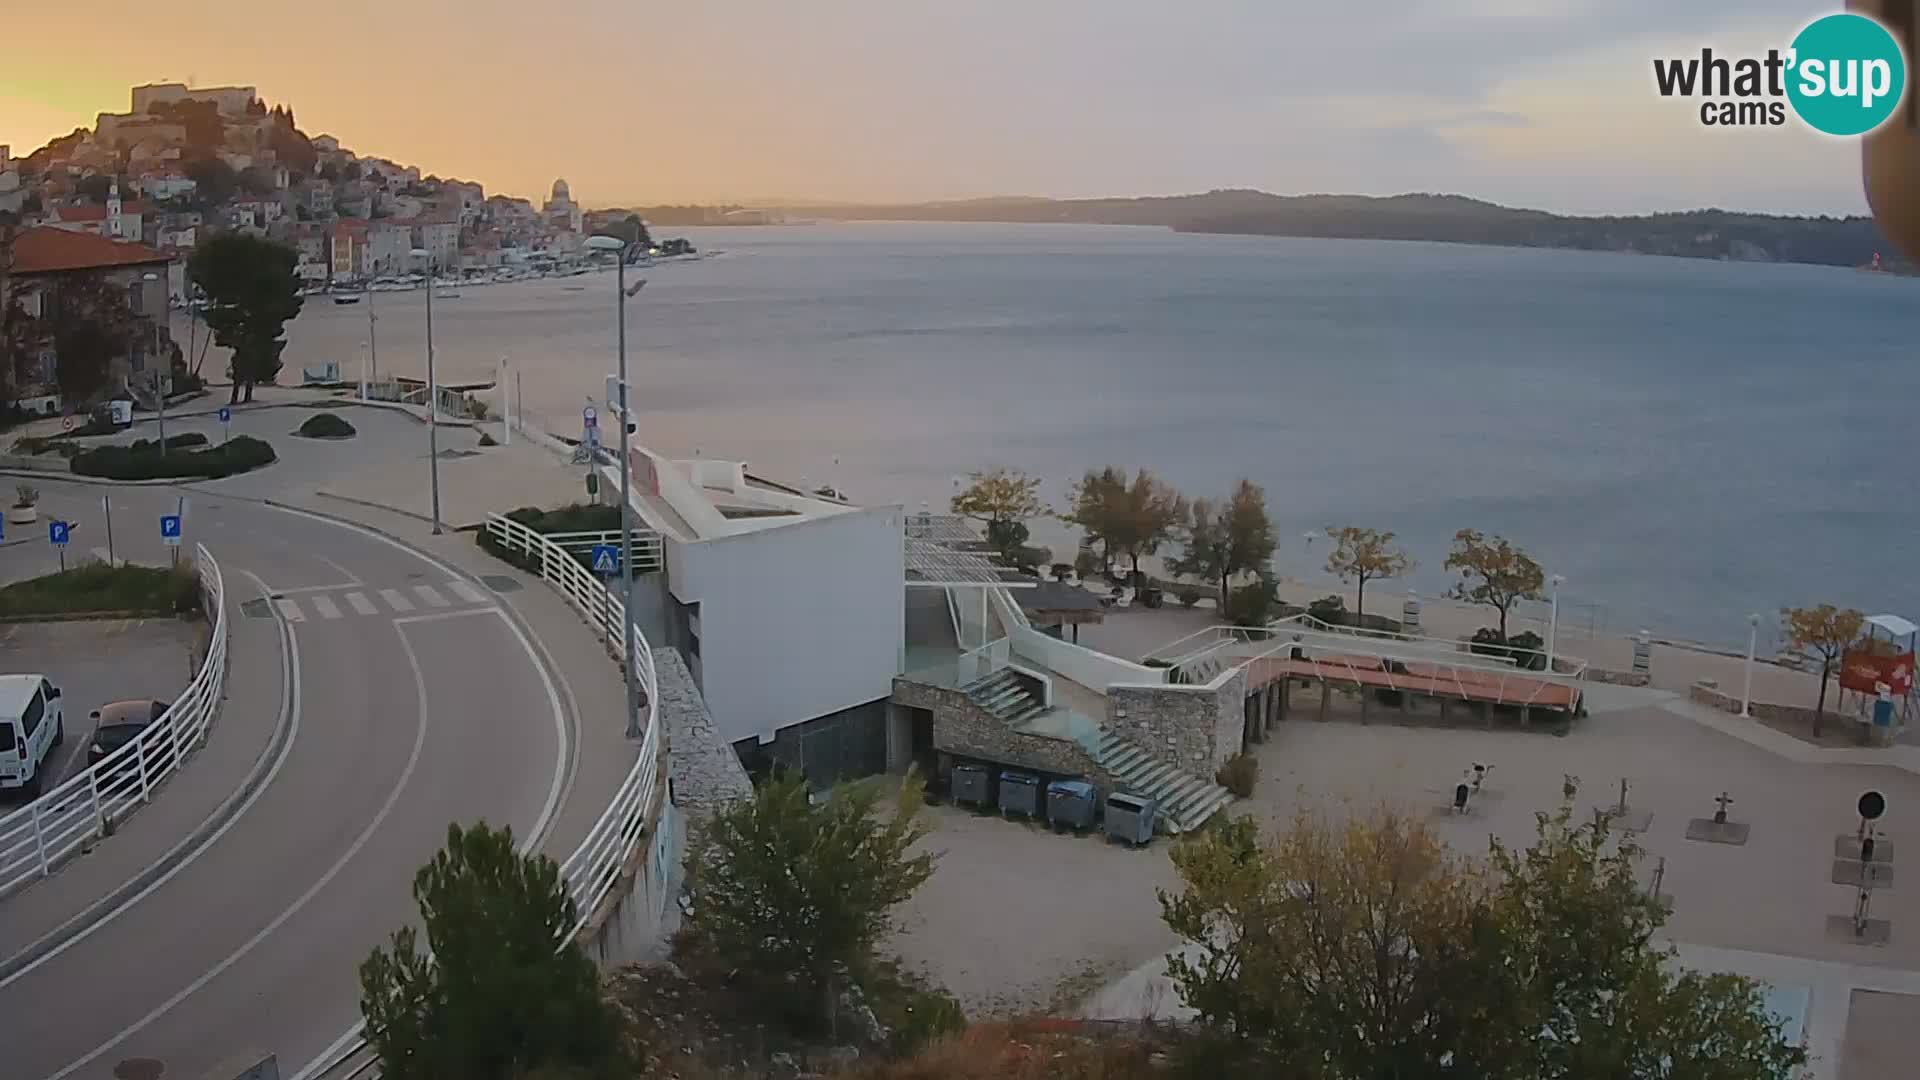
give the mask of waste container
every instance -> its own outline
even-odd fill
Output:
[[[1003,813],[1023,815],[1032,818],[1040,817],[1042,809],[1042,785],[1039,777],[1033,774],[1011,770],[1001,771],[999,779],[998,804]]]
[[[1079,780],[1056,780],[1048,785],[1046,791],[1046,809],[1048,821],[1055,827],[1063,826],[1079,831],[1091,828],[1096,824],[1097,810],[1096,790],[1093,784]]]
[[[988,808],[994,804],[992,774],[984,765],[960,763],[953,766],[951,776],[952,798],[956,804],[969,804]]]
[[[1157,800],[1122,792],[1114,792],[1107,797],[1105,808],[1105,825],[1108,838],[1118,838],[1134,845],[1145,844],[1151,840],[1158,811]]]

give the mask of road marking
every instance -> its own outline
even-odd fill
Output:
[[[301,678],[300,655],[291,624],[283,621],[283,665],[289,682],[281,703],[281,723],[287,726],[288,734],[266,775],[230,818],[165,873],[134,895],[104,914],[94,923],[0,981],[0,989],[25,976],[84,940],[156,891],[198,859],[239,822],[268,789],[290,755],[299,735],[301,712]],[[267,584],[249,570],[239,570],[254,582],[264,597],[271,592]]]
[[[304,621],[304,615],[295,601],[289,598],[282,597],[275,600],[275,604],[287,621],[296,623]]]
[[[336,584],[298,587],[290,588],[279,588],[273,591],[282,594],[305,594],[329,592],[362,587],[362,583],[357,581],[350,581]]]
[[[482,608],[469,608],[409,616],[396,618],[392,621],[397,625],[434,622],[478,615],[494,614],[500,612],[498,607],[490,606]]]
[[[340,564],[324,556],[316,554],[313,557],[338,571],[351,585],[357,586],[362,584],[352,572]]]
[[[364,616],[378,615],[378,609],[363,593],[357,592],[346,593],[344,598],[357,614]]]
[[[466,581],[457,579],[446,583],[449,590],[462,600],[469,603],[478,604],[489,603],[488,598],[475,587]]]
[[[424,675],[414,649],[401,631],[400,640],[414,674],[418,715],[415,740],[402,772],[377,813],[348,848],[317,881],[271,922],[214,967],[140,1019],[87,1054],[51,1076],[47,1080],[64,1080],[146,1028],[242,959],[297,914],[337,876],[371,839],[394,809],[421,759],[429,723]]]
[[[406,597],[397,590],[388,588],[379,590],[380,596],[392,609],[398,612],[404,612],[413,610],[414,606]]]
[[[423,584],[414,586],[413,590],[426,605],[435,608],[447,608],[451,603],[430,585]]]
[[[342,613],[330,598],[323,594],[315,594],[308,599],[322,618],[331,620],[340,618]]]

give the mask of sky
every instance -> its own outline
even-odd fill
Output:
[[[542,5],[491,0],[332,0],[320,7],[241,0],[89,0],[82,16],[58,4],[21,4],[4,17],[8,40],[50,44],[0,53],[0,139],[19,156],[107,111],[126,111],[130,85],[161,81],[253,85],[269,103],[291,105],[304,132],[335,134],[347,147],[537,199],[561,176],[590,205],[782,200],[907,201],[999,195],[1088,196],[1166,194],[1246,186],[1280,193],[1445,191],[1565,213],[1639,213],[1707,206],[1781,213],[1864,213],[1856,145],[1799,128],[1707,129],[1692,104],[1660,99],[1653,89],[1652,58],[1784,47],[1801,25],[1842,5],[1836,0],[1011,0],[704,0],[550,0]],[[73,48],[75,23],[112,28]]]

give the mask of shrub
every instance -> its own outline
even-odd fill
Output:
[[[1190,586],[1181,587],[1177,595],[1180,602],[1184,607],[1191,608],[1195,607],[1202,596],[1198,590]]]
[[[40,495],[39,491],[31,485],[23,483],[16,486],[16,498],[13,505],[18,508],[26,508],[35,506]]]
[[[1238,753],[1220,767],[1216,774],[1216,782],[1240,798],[1252,797],[1258,777],[1259,765],[1257,758],[1247,753]]]
[[[209,440],[204,434],[196,432],[187,432],[168,437],[164,442],[169,450],[195,447],[208,445]]]
[[[595,503],[575,503],[553,510],[545,510],[535,507],[522,507],[506,513],[507,518],[541,534],[614,531],[620,528],[621,514],[618,506],[607,506]],[[516,549],[510,550],[502,546],[484,526],[474,534],[477,545],[495,557],[530,573],[539,574],[542,568],[538,557],[531,557]],[[584,566],[590,562],[590,552],[582,551],[574,556]]]
[[[1051,580],[1064,581],[1067,575],[1075,570],[1071,563],[1055,562],[1049,567]]]
[[[96,561],[64,571],[26,580],[0,588],[0,615],[9,617],[110,612],[131,612],[160,615],[183,615],[199,611],[202,602],[197,579],[190,567],[111,566]]]
[[[478,441],[477,445],[481,447],[490,447],[498,445],[497,441],[487,432],[481,432]]]
[[[1038,546],[1020,545],[1009,553],[1011,562],[1020,569],[1037,573],[1039,568],[1048,565],[1052,560],[1052,552],[1050,548]]]
[[[1227,604],[1226,611],[1229,621],[1236,626],[1249,627],[1265,627],[1270,619],[1275,602],[1271,584],[1264,581],[1234,590]]]
[[[1546,666],[1546,658],[1543,651],[1544,641],[1537,633],[1526,631],[1508,638],[1506,644],[1518,667],[1522,670],[1544,670]]]
[[[1162,669],[1171,668],[1175,665],[1167,660],[1156,657],[1150,657],[1142,661],[1143,666],[1151,668],[1157,668]]]
[[[1336,595],[1330,595],[1312,602],[1308,605],[1307,614],[1313,618],[1330,625],[1343,625],[1346,620],[1346,611],[1343,597]]]
[[[1471,638],[1470,651],[1476,654],[1497,656],[1506,655],[1505,640],[1496,627],[1484,627],[1475,631]]]
[[[356,434],[355,428],[345,419],[331,412],[317,412],[301,424],[295,433],[301,437],[331,439],[351,437]]]
[[[1090,549],[1082,548],[1076,554],[1073,565],[1074,570],[1083,580],[1097,575],[1102,568],[1101,560],[1097,554]]]
[[[129,446],[102,446],[80,452],[72,458],[71,469],[78,474],[120,480],[183,479],[195,478],[216,479],[248,471],[275,462],[277,456],[269,443],[249,436],[237,436],[224,444],[199,450],[185,450],[163,454],[153,440],[141,440]]]

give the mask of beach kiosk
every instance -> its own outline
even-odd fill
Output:
[[[1841,694],[1838,710],[1844,715],[1851,714],[1860,725],[1864,740],[1886,745],[1911,721],[1915,706],[1916,641],[1920,641],[1920,625],[1898,615],[1880,614],[1866,618],[1863,638],[1843,654],[1839,675]]]

